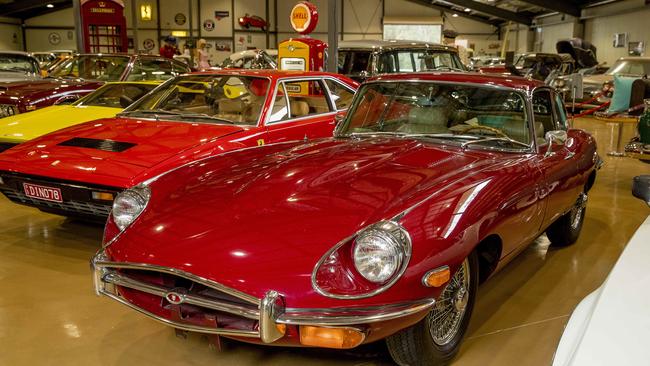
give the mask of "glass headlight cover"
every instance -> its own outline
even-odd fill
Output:
[[[398,229],[395,223],[391,222],[381,222],[360,233],[355,240],[353,254],[354,265],[359,274],[367,280],[376,283],[383,283],[393,278],[401,267],[403,259],[407,253],[405,239]]]
[[[121,232],[132,223],[144,210],[149,200],[151,194],[150,189],[146,186],[137,186],[119,193],[113,202],[112,215],[113,221]]]

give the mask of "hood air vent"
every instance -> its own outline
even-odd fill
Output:
[[[105,140],[85,138],[73,138],[58,144],[60,146],[80,147],[100,150],[112,152],[122,152],[136,145],[135,143],[112,141],[114,140]]]

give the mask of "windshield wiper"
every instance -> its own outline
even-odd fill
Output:
[[[464,142],[461,146],[463,149],[472,144],[486,142],[495,141],[499,141],[503,142],[503,141],[511,143],[515,145],[518,145],[523,147],[530,148],[530,145],[521,142],[508,137],[490,137],[486,138],[483,138],[475,140]]]
[[[462,69],[445,65],[437,65],[439,66],[435,66],[432,68],[428,68],[424,70],[441,70],[460,71],[464,71]]]
[[[179,113],[177,116],[184,119],[186,118],[191,119],[205,119],[228,123],[231,124],[237,124],[233,121],[231,121],[226,119],[220,118],[203,113],[186,113],[188,114]]]

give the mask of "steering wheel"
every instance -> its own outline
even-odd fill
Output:
[[[510,138],[509,136],[499,129],[493,127],[482,125],[471,125],[459,131],[458,130],[459,134],[464,134],[472,130],[481,129],[489,131],[503,137]]]

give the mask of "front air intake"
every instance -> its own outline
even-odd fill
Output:
[[[107,140],[84,138],[73,138],[58,144],[60,146],[78,147],[94,149],[112,152],[122,152],[136,145],[135,143],[125,142],[120,142],[111,140]]]

